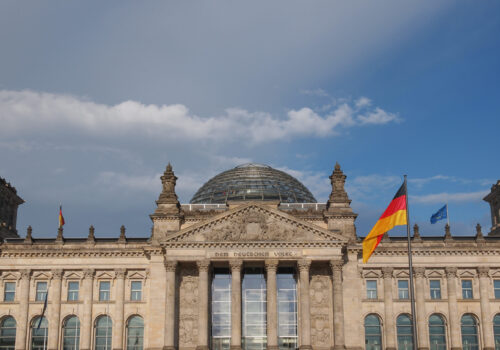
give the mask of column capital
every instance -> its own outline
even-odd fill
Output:
[[[413,268],[415,277],[418,278],[423,278],[425,275],[425,267],[419,266]]]
[[[63,274],[63,270],[61,269],[55,269],[51,270],[52,279],[60,280],[61,279]]]
[[[489,277],[489,270],[490,270],[489,266],[479,266],[477,269],[479,277]]]
[[[279,260],[275,259],[269,259],[265,260],[266,271],[272,271],[276,272],[279,262]]]
[[[198,267],[199,272],[208,272],[208,270],[210,266],[210,260],[198,260],[200,261],[196,261],[196,263]]]
[[[451,266],[447,267],[445,267],[445,271],[448,278],[453,278],[457,276],[457,271],[458,271],[457,267]]]
[[[235,260],[230,260],[229,263],[231,270],[232,271],[241,271],[242,265],[243,265],[243,261],[239,259]]]
[[[20,279],[25,280],[29,280],[31,275],[31,270],[29,269],[24,269],[20,270]]]
[[[311,260],[303,259],[302,260],[298,260],[298,265],[300,272],[305,271],[309,272],[309,269],[311,265]]]
[[[94,269],[84,269],[83,271],[84,279],[92,279],[94,277],[95,271]]]
[[[330,262],[329,263],[333,273],[338,272],[342,272],[342,267],[343,269],[344,262],[340,260],[330,260]]]
[[[126,270],[125,268],[118,268],[114,270],[115,272],[115,274],[116,278],[123,279],[125,278]]]
[[[382,272],[384,280],[385,279],[389,279],[393,277],[393,273],[394,269],[391,267],[382,267]]]
[[[164,266],[165,266],[167,272],[175,272],[178,262],[176,260],[170,261],[172,260],[167,260],[164,262]]]

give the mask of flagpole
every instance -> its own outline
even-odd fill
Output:
[[[413,342],[413,350],[417,350],[418,348],[417,336],[416,319],[415,303],[414,290],[413,273],[412,258],[411,241],[410,228],[409,211],[408,202],[407,176],[408,175],[404,175],[404,183],[406,191],[406,210],[407,228],[408,250],[409,272],[409,280],[411,309],[411,313]]]
[[[446,203],[446,209],[447,221],[448,227],[450,224],[448,210],[448,200]]]

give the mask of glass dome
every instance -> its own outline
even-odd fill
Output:
[[[196,193],[190,201],[191,204],[197,204],[224,203],[229,200],[252,201],[261,201],[276,200],[287,203],[316,203],[316,200],[309,190],[300,182],[295,178],[284,172],[263,164],[248,163],[223,172],[217,175],[204,184]]]

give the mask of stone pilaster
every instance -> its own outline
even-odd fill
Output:
[[[165,321],[164,350],[175,350],[175,293],[176,275],[177,261],[165,261],[166,275],[166,286]]]
[[[396,340],[394,320],[393,307],[392,279],[393,275],[393,267],[384,267],[382,269],[384,285],[384,298],[385,320],[385,325],[384,329],[386,333],[386,350],[396,350]]]
[[[344,324],[343,294],[342,275],[343,261],[335,260],[331,260],[330,265],[332,270],[333,292],[333,308],[334,330],[334,345],[333,349],[336,350],[345,349]]]
[[[82,322],[81,343],[81,350],[91,350],[92,329],[92,325],[93,321],[92,317],[93,289],[94,269],[87,269],[83,271],[84,277],[82,283],[83,314]]]
[[[230,350],[241,350],[241,276],[242,260],[233,260],[229,262],[231,270],[231,337]]]
[[[28,323],[29,295],[31,271],[27,269],[25,270],[20,270],[19,291],[19,314],[17,320],[16,345],[16,349],[21,350],[27,349],[26,342],[27,339]]]
[[[447,284],[448,296],[448,307],[449,311],[448,318],[450,327],[451,349],[454,350],[461,350],[461,341],[460,320],[458,315],[457,302],[456,279],[457,271],[457,267],[446,267]]]
[[[267,341],[267,350],[275,350],[279,349],[278,344],[278,325],[277,314],[278,310],[277,305],[277,283],[276,276],[278,264],[278,260],[271,259],[265,261],[265,263],[267,274]]]
[[[119,350],[123,349],[123,341],[124,319],[124,305],[125,285],[125,281],[126,269],[122,268],[118,268],[120,269],[115,269],[116,283],[115,313],[114,317],[115,319],[113,325],[113,338],[112,342],[114,350]]]
[[[311,328],[310,313],[309,276],[311,261],[309,260],[299,260],[298,263],[300,274],[299,272],[300,284],[300,301],[301,312],[300,319],[301,323],[300,327],[301,333],[300,350],[306,349],[304,350],[312,349],[311,342]]]
[[[492,334],[493,326],[491,320],[490,313],[491,313],[490,309],[489,294],[490,284],[489,267],[485,266],[480,266],[478,269],[480,292],[481,321],[482,323],[483,345],[483,350],[493,350],[495,349],[493,333]]]
[[[61,296],[61,285],[63,269],[57,269],[51,271],[52,275],[51,285],[49,291],[50,309],[48,313],[49,328],[48,333],[51,337],[48,337],[48,350],[55,350],[58,348],[58,344],[60,324]]]
[[[417,326],[418,348],[420,350],[429,350],[429,340],[427,322],[427,316],[425,310],[425,267],[415,267],[414,272],[416,283],[416,314]]]
[[[144,345],[150,349],[161,350],[165,344],[165,335],[166,307],[161,307],[166,305],[166,293],[167,287],[164,251],[160,248],[155,248],[151,246],[146,249],[146,254],[150,257],[149,266],[149,276],[145,283],[149,282],[149,286],[144,288],[148,295],[146,299],[148,312],[145,324],[150,326],[145,326],[145,341],[147,333],[148,342]]]
[[[210,260],[203,260],[201,261],[197,261],[198,270],[199,274],[198,283],[199,283],[198,290],[198,334],[198,344],[196,348],[198,350],[208,350],[208,289],[209,285],[208,280],[208,273],[210,265]]]

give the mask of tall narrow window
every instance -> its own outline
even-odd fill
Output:
[[[500,350],[500,314],[496,314],[493,320],[494,339],[495,345],[495,350]]]
[[[131,291],[130,300],[134,301],[138,301],[142,300],[142,282],[140,281],[132,281],[131,284]]]
[[[396,321],[398,350],[408,350],[413,349],[413,338],[412,325],[410,317],[405,314],[399,315]]]
[[[472,280],[462,280],[462,295],[463,299],[473,299],[473,293],[472,284]]]
[[[466,314],[462,316],[461,322],[462,344],[463,349],[468,350],[479,350],[478,335],[478,331],[476,318],[470,314]]]
[[[99,300],[102,301],[108,301],[110,298],[110,282],[108,281],[101,281],[99,284]]]
[[[279,347],[281,350],[298,348],[297,315],[297,299],[296,278],[295,269],[292,267],[278,267],[277,283],[278,320],[278,335]]]
[[[376,299],[378,298],[377,293],[377,281],[375,280],[367,280],[366,283],[367,295],[367,299]]]
[[[68,284],[68,293],[67,300],[70,301],[77,301],[79,298],[78,293],[79,295],[79,282],[75,281],[70,281]]]
[[[47,318],[38,316],[34,318],[31,324],[31,350],[47,350],[48,332],[48,323]]]
[[[15,350],[16,330],[16,323],[15,319],[11,316],[6,316],[0,323],[0,348],[3,350]]]
[[[382,350],[382,336],[381,325],[380,321],[379,316],[372,314],[366,316],[364,321],[365,335],[365,346],[366,350]]]
[[[127,323],[127,350],[143,350],[144,338],[144,322],[142,317],[136,315],[131,317],[130,317]]]
[[[440,280],[430,280],[430,295],[431,299],[441,299],[441,287]]]
[[[65,321],[63,325],[63,350],[79,350],[80,336],[80,324],[79,320],[77,316],[69,316]]]
[[[230,348],[231,328],[231,275],[229,269],[225,268],[214,268],[214,274],[212,282],[212,350],[225,350]]]
[[[45,301],[45,300],[47,293],[47,282],[37,282],[36,285],[36,293],[35,300],[38,301]]]
[[[444,320],[441,315],[434,314],[429,317],[429,332],[430,350],[446,350],[446,329]]]
[[[398,293],[399,299],[409,299],[409,295],[408,280],[398,280]]]
[[[244,350],[265,350],[267,346],[266,318],[267,316],[266,287],[266,283],[263,268],[245,268],[243,277],[242,288],[242,299],[243,309],[242,326],[243,330],[242,345]]]
[[[95,350],[111,350],[112,336],[112,322],[109,316],[104,315],[99,317],[96,321],[95,326]]]
[[[495,299],[500,299],[500,280],[494,280],[494,291]]]
[[[15,299],[15,295],[16,283],[14,282],[5,282],[4,287],[4,301],[8,302],[10,301],[14,301]]]

